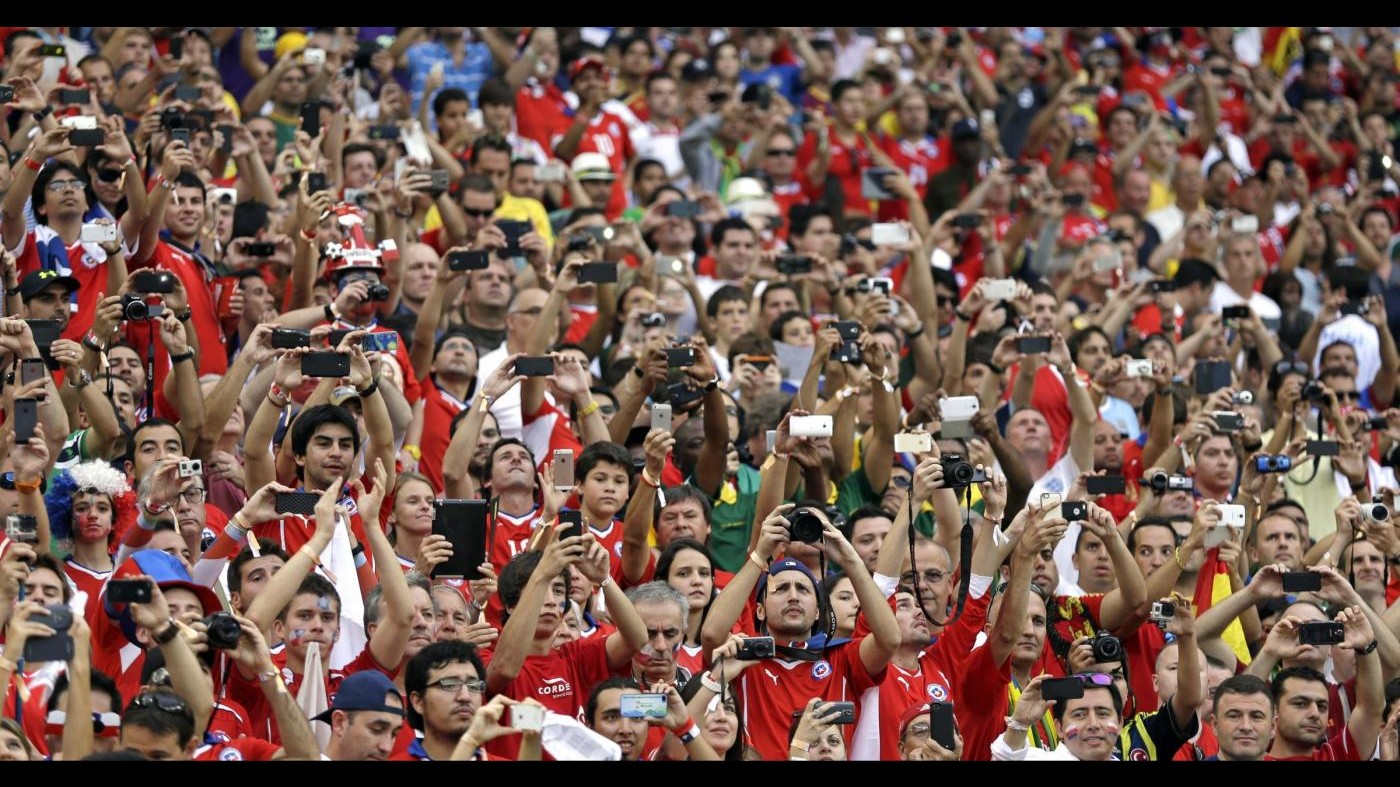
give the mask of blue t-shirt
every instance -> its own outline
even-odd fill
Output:
[[[492,74],[493,62],[489,47],[483,42],[467,43],[461,67],[455,67],[449,49],[442,42],[432,41],[413,45],[407,51],[408,67],[412,100],[412,111],[416,115],[421,102],[432,98],[423,94],[428,76],[435,63],[442,62],[444,69],[443,88],[453,87],[461,89],[467,93],[473,107],[477,105],[477,95],[482,85]]]
[[[783,94],[790,102],[798,103],[801,92],[800,68],[796,65],[786,64],[774,64],[762,70],[743,69],[739,78],[742,85],[766,84],[775,91]]]

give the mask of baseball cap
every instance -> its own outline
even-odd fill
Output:
[[[588,152],[580,154],[574,158],[571,164],[571,169],[576,179],[580,181],[601,180],[615,180],[616,176],[607,157],[599,153]]]
[[[759,180],[749,177],[740,177],[731,182],[725,194],[725,202],[727,207],[743,216],[756,215],[778,216],[782,211],[772,199],[764,186]]]
[[[80,283],[76,278],[62,275],[52,270],[35,270],[25,275],[21,280],[17,289],[23,302],[27,302],[48,288],[56,285],[66,287],[70,292],[75,292],[80,288]]]
[[[358,391],[352,386],[348,385],[342,385],[333,389],[330,398],[330,403],[335,406],[341,406],[352,400],[359,402],[360,397]]]
[[[972,118],[964,118],[954,123],[951,132],[951,136],[954,141],[980,138],[981,131],[980,126],[976,120]]]
[[[1176,272],[1172,280],[1176,283],[1178,288],[1197,282],[1208,284],[1221,278],[1219,273],[1213,265],[1203,260],[1192,258],[1188,258],[1180,261]]]
[[[706,59],[700,58],[695,58],[681,67],[681,79],[685,82],[699,82],[713,75],[713,69]]]
[[[568,70],[569,78],[571,82],[575,80],[587,69],[591,67],[599,69],[601,71],[606,71],[607,67],[606,63],[602,58],[595,55],[587,55],[573,61],[570,65]]]
[[[330,708],[315,716],[311,720],[330,723],[332,714],[335,710],[346,711],[374,711],[390,713],[401,716],[405,713],[403,707],[395,707],[386,702],[386,696],[392,692],[402,702],[402,696],[392,681],[382,673],[376,670],[364,670],[348,676],[341,682]]]
[[[930,713],[930,706],[926,703],[923,703],[911,706],[905,710],[901,716],[899,723],[899,737],[902,738],[909,724],[919,717]]]
[[[111,580],[132,579],[144,574],[151,577],[162,591],[173,588],[178,588],[190,591],[199,599],[205,616],[223,609],[222,604],[218,597],[209,587],[194,582],[182,562],[174,556],[159,550],[147,549],[136,552],[113,572]],[[103,592],[103,602],[106,613],[118,625],[129,642],[137,644],[135,624],[126,603],[113,603]]]
[[[279,60],[288,53],[296,50],[305,48],[308,44],[310,38],[303,33],[295,31],[289,31],[278,38],[274,46],[274,57]]]

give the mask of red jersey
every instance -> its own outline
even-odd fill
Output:
[[[575,458],[583,452],[583,446],[572,430],[572,422],[565,412],[549,401],[547,397],[542,399],[540,407],[534,413],[522,413],[522,440],[535,456],[541,458],[538,466],[541,472],[552,461],[553,451],[566,449],[574,451]]]
[[[1068,401],[1068,393],[1059,371],[1047,363],[1037,370],[1030,407],[1040,412],[1049,426],[1052,440],[1051,452],[1047,460],[1047,467],[1053,467],[1066,450],[1072,416]],[[1012,369],[1010,382],[1003,397],[1003,401],[1009,401],[1019,370],[1019,364]],[[1080,369],[1079,374],[1083,379],[1088,380],[1087,373]]]
[[[271,761],[281,750],[282,746],[252,737],[211,744],[207,744],[195,750],[193,761]]]
[[[1267,761],[1360,761],[1360,754],[1348,728],[1344,726],[1326,742],[1315,749],[1311,756],[1291,757],[1277,757],[1267,754],[1263,758]]]
[[[990,744],[1005,731],[1004,719],[1011,711],[1009,688],[1011,680],[1011,660],[1009,656],[999,664],[993,660],[991,650],[986,644],[972,652],[966,670],[962,672],[957,689],[959,702],[954,706],[959,731],[964,739],[964,759],[970,761],[990,761]]]
[[[539,524],[541,511],[537,506],[519,517],[494,507],[490,530],[490,542],[487,556],[498,576],[513,557],[526,551],[532,532]],[[487,620],[498,629],[502,626],[502,614],[504,610],[499,593],[490,595],[486,611]]]
[[[851,759],[870,760],[899,760],[899,721],[909,707],[930,702],[953,702],[952,683],[927,652],[920,652],[918,663],[913,671],[908,671],[891,661],[883,681],[865,693],[861,701],[860,725],[856,729],[856,740]]]
[[[1161,94],[1162,87],[1176,76],[1177,69],[1170,64],[1158,66],[1144,60],[1125,71],[1123,92],[1144,91],[1151,95],[1159,111],[1167,111],[1167,106]]]
[[[613,182],[613,187],[605,212],[609,221],[616,220],[627,207],[626,195],[623,182],[628,162],[635,158],[636,152],[625,120],[619,116],[605,111],[601,111],[590,120],[574,155],[589,152],[599,153],[608,158],[612,170],[617,177]],[[576,119],[570,111],[570,117],[554,134],[547,149],[553,151]]]
[[[516,131],[519,136],[533,140],[549,152],[553,149],[552,141],[556,134],[562,135],[570,123],[569,107],[562,91],[551,82],[542,83],[531,76],[517,93],[515,111]]]
[[[811,203],[812,191],[805,182],[803,175],[797,174],[792,182],[784,184],[775,184],[772,189],[772,198],[780,210],[783,221],[781,226],[775,232],[775,236],[786,241],[789,229],[789,217],[791,208],[795,205],[805,205]]]
[[[592,686],[611,677],[607,658],[606,637],[594,637],[569,642],[540,656],[531,655],[525,658],[518,674],[500,694],[517,701],[532,697],[554,712],[585,721],[583,712]],[[519,749],[519,737],[507,736],[488,743],[487,749],[493,754],[514,758]]]
[[[459,400],[450,393],[439,388],[430,375],[422,381],[421,388],[424,410],[423,432],[420,441],[421,456],[418,471],[428,478],[436,492],[443,493],[445,484],[442,470],[444,457],[451,440],[451,423],[456,415],[466,409],[468,403]]]
[[[921,199],[926,196],[929,179],[948,167],[949,146],[941,143],[936,137],[929,135],[915,141],[879,134],[875,140],[880,149],[894,161],[896,167],[906,173]],[[908,218],[908,206],[904,200],[886,200],[878,203],[878,219],[883,222],[904,220]]]
[[[16,259],[16,267],[20,278],[34,271],[43,270],[54,271],[61,275],[75,277],[80,286],[70,303],[71,313],[68,324],[62,334],[62,338],[78,341],[91,329],[99,300],[98,295],[106,292],[106,254],[98,244],[77,242],[67,246],[56,231],[44,224],[39,224],[26,233],[16,248],[8,250]]]
[[[193,326],[199,343],[198,374],[224,375],[228,367],[226,339],[219,320],[213,294],[213,283],[216,278],[216,270],[194,251],[169,240],[159,240],[152,255],[144,266],[132,266],[133,272],[141,267],[167,270],[179,277],[188,297]],[[147,326],[128,323],[128,338],[145,358],[145,343],[151,334]],[[165,375],[161,371],[168,371],[168,354],[157,338],[156,390],[159,391]]]
[[[229,695],[246,708],[249,726],[255,737],[280,745],[280,733],[277,728],[274,714],[263,693],[257,677],[245,679],[237,668],[230,670],[227,685]],[[327,702],[333,701],[341,682],[348,676],[361,671],[372,669],[379,671],[392,679],[398,672],[398,668],[386,668],[377,662],[368,644],[355,659],[341,668],[330,670],[325,680]],[[272,655],[273,664],[278,669],[289,692],[295,697],[306,679],[302,675],[294,672],[287,665],[288,651],[284,648]]]
[[[208,728],[209,734],[223,741],[231,741],[249,737],[255,737],[252,731],[251,722],[246,709],[240,704],[228,698],[220,698],[215,703],[213,717]]]
[[[871,143],[866,135],[858,134],[854,145],[848,147],[833,134],[829,134],[830,164],[828,170],[828,178],[837,180],[841,185],[844,196],[843,215],[869,215],[870,201],[862,196],[862,171],[876,165],[870,150]],[[817,154],[817,142],[814,134],[808,133],[797,153],[797,167],[803,172]]]
[[[586,304],[570,304],[571,320],[563,341],[567,343],[582,343],[598,318],[598,311],[596,305]]]
[[[81,565],[70,556],[64,560],[63,568],[70,587],[76,592],[80,591],[86,594],[87,598],[84,616],[92,629],[97,623],[96,615],[106,614],[101,611],[100,597],[104,586],[112,571],[96,571]]]
[[[742,673],[735,684],[734,690],[742,705],[743,727],[748,736],[747,742],[755,748],[764,760],[788,760],[789,729],[793,711],[801,711],[814,696],[829,701],[858,701],[865,692],[884,680],[888,670],[882,668],[875,676],[868,673],[859,656],[860,641],[856,640],[826,649],[821,660],[815,662],[766,659]],[[843,730],[850,744],[851,729]]]

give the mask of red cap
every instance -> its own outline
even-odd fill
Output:
[[[902,713],[899,723],[899,737],[903,739],[907,726],[920,716],[930,714],[930,709],[928,703],[921,703],[909,707]]]
[[[606,72],[607,68],[606,62],[600,57],[596,55],[589,55],[577,59],[572,62],[569,67],[569,77],[571,82],[576,80],[585,70],[591,67]]]

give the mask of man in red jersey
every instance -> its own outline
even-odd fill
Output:
[[[575,60],[569,67],[569,74],[577,100],[572,122],[551,140],[555,155],[562,160],[571,161],[581,152],[596,152],[606,157],[614,174],[620,178],[636,154],[626,121],[621,117],[601,108],[608,98],[607,69],[605,62],[600,57],[590,56]],[[626,207],[626,196],[620,180],[614,182],[608,202],[603,207],[610,221],[616,219]]]

